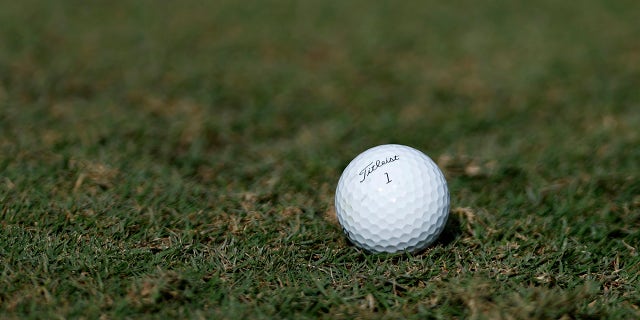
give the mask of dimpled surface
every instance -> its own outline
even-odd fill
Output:
[[[367,150],[352,160],[342,174],[337,187],[335,201],[337,216],[348,238],[356,245],[372,252],[387,252],[392,253],[402,251],[413,252],[424,248],[435,241],[443,230],[447,220],[449,211],[449,194],[445,178],[435,163],[423,153],[411,147],[400,145],[381,145]]]

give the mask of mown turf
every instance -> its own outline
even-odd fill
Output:
[[[124,317],[251,318],[606,318],[627,319],[640,317],[640,175],[640,4],[636,1],[585,1],[575,4],[552,1],[459,1],[449,4],[439,1],[267,1],[253,2],[215,1],[48,2],[3,0],[0,21],[0,318],[120,318]],[[452,202],[449,225],[438,243],[417,255],[369,255],[348,244],[335,220],[332,195],[341,171],[352,158],[370,146],[397,142],[421,149],[437,161],[448,178]]]

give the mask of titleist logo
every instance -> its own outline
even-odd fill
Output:
[[[360,183],[364,182],[368,176],[372,174],[374,171],[383,166],[389,163],[391,163],[399,160],[399,157],[400,156],[396,155],[392,157],[388,157],[383,160],[376,160],[375,162],[371,162],[360,171],[359,174],[361,177]]]

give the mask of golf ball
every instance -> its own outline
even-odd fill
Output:
[[[436,240],[444,228],[448,217],[450,200],[446,180],[436,164],[424,153],[408,146],[391,144],[377,146],[365,151],[352,160],[341,175],[336,191],[335,202],[337,217],[347,237],[356,245],[370,252],[413,252],[425,248]]]

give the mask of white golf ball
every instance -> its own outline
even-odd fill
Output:
[[[341,175],[336,191],[335,203],[338,220],[347,236],[354,244],[370,252],[386,252],[393,253],[402,251],[413,252],[423,249],[435,241],[443,230],[448,217],[450,200],[446,180],[436,164],[422,152],[408,146],[391,144],[377,146],[367,150],[352,160]]]

